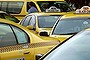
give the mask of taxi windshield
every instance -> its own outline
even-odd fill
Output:
[[[67,35],[71,34],[74,34],[82,30],[90,27],[90,17],[85,18],[87,17],[81,17],[83,18],[76,17],[78,18],[71,18],[63,19],[59,20],[59,21],[54,30],[53,34],[57,35],[62,34],[69,34]]]
[[[56,21],[60,16],[59,15],[57,16],[38,16],[38,22],[39,28],[52,28],[54,24]]]
[[[39,5],[39,6],[42,12],[46,12],[46,9],[48,9],[52,6],[54,6],[58,9],[60,9],[60,12],[68,12],[74,10],[70,7],[69,6],[66,2],[58,1],[40,1],[36,3]]]

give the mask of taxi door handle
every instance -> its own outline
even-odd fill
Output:
[[[29,51],[25,51],[24,54],[29,54],[30,52]]]

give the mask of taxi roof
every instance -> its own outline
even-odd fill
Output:
[[[72,18],[79,17],[90,17],[90,13],[80,13],[70,12],[66,14],[60,19]]]
[[[62,17],[62,19],[69,18],[82,17],[90,17],[90,7],[88,6],[84,6],[79,9],[76,9],[76,11],[67,13],[67,14]]]
[[[36,13],[32,13],[27,15],[33,15],[40,16],[51,15],[63,15],[67,13],[67,12],[55,13],[46,13],[42,12],[38,12]]]

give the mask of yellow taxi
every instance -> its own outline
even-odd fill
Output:
[[[89,10],[90,7],[86,6],[82,7],[82,8],[77,10],[74,12],[67,13],[67,14],[63,16],[59,19],[58,20],[55,24],[50,34],[50,37],[54,37],[57,38],[62,42],[66,39],[77,33],[82,30],[90,27],[90,8]]]
[[[41,38],[31,32],[26,28],[18,24],[11,21],[6,20],[2,19],[0,19],[0,60],[36,60],[36,55],[39,54],[44,54],[45,53],[53,47],[59,43],[59,41],[53,38],[47,38],[49,37],[45,38],[41,37],[43,38]]]
[[[19,23],[19,20],[15,17],[3,11],[0,11],[0,18],[12,21],[18,23]]]
[[[8,12],[16,17],[20,20],[26,15],[28,14],[28,10],[30,9],[28,5],[29,2],[33,2],[33,3],[37,9],[39,13],[40,12],[45,12],[45,14],[48,10],[49,8],[50,10],[51,6],[53,6],[57,8],[57,11],[55,12],[68,12],[73,10],[67,3],[65,0],[0,0],[0,4],[1,2],[0,7],[1,9],[0,10]]]
[[[61,18],[59,17],[65,14],[66,13],[45,13],[41,12],[43,13],[32,13],[24,17],[19,23],[21,25],[26,27],[34,33],[39,34],[42,36],[46,34],[47,31],[49,33],[51,30],[54,24],[57,20],[57,19]]]

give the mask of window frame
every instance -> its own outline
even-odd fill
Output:
[[[10,27],[11,27],[16,38],[17,39],[16,34],[13,28],[14,27],[15,27],[22,31],[26,34],[27,38],[28,38],[27,43],[30,43],[30,39],[28,34],[22,29],[13,25],[10,25]],[[25,43],[17,43],[20,44],[27,44]],[[18,41],[19,40],[17,40],[17,41]]]
[[[27,27],[29,25],[30,21],[30,20],[32,17],[32,15],[29,15],[25,17],[25,19],[24,17],[20,23],[20,25],[24,26],[26,25],[24,25],[27,20],[28,17],[30,17],[28,23],[27,25],[26,23]]]

